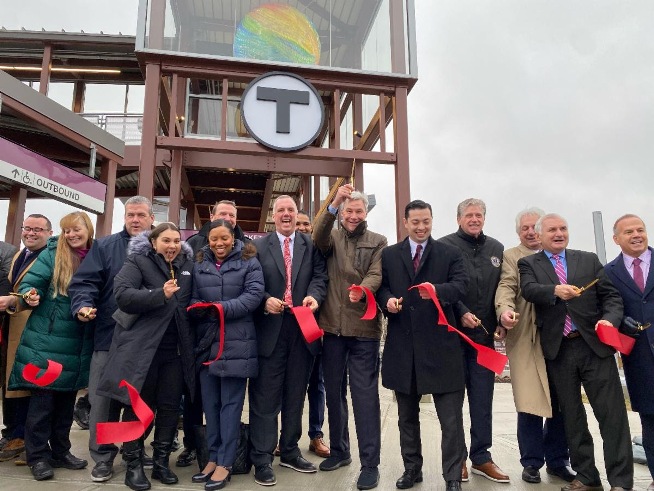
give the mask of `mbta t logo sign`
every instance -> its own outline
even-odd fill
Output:
[[[242,103],[242,113],[243,121],[250,135],[263,145],[279,151],[292,151],[304,148],[316,139],[323,124],[324,110],[322,100],[314,87],[300,76],[279,72],[272,72],[261,76],[250,83],[243,94]]]

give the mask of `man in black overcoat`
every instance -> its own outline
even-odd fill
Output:
[[[395,392],[398,405],[400,444],[405,471],[396,483],[397,488],[406,489],[423,480],[422,471],[423,460],[420,434],[419,405],[422,394],[432,394],[442,430],[441,446],[443,475],[448,491],[461,489],[461,464],[466,457],[462,411],[464,396],[464,377],[463,356],[457,334],[438,324],[438,312],[432,301],[416,289],[408,291],[410,287],[425,282],[433,284],[449,324],[456,325],[452,305],[464,298],[467,290],[468,279],[462,254],[457,248],[436,241],[431,237],[432,223],[432,210],[429,204],[416,199],[406,206],[404,223],[409,236],[401,242],[385,249],[382,254],[382,284],[377,293],[378,302],[388,319],[388,328],[382,363],[382,384]]]
[[[314,313],[325,298],[328,279],[323,255],[314,246],[310,236],[295,231],[297,212],[296,202],[289,196],[283,195],[274,200],[273,215],[276,231],[255,241],[257,256],[262,266],[266,288],[261,308],[255,314],[259,363],[259,376],[250,381],[249,390],[251,457],[255,470],[255,482],[265,486],[275,485],[276,479],[272,467],[273,453],[277,444],[278,428],[278,416],[283,405],[280,442],[280,465],[305,473],[317,472],[317,468],[303,457],[297,445],[302,433],[302,414],[310,373],[314,360],[321,347],[321,339],[310,343],[306,342],[295,317],[288,307],[295,306],[309,306]],[[291,274],[288,285],[284,250],[287,240]]]

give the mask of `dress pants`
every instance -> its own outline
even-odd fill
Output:
[[[464,394],[464,390],[454,392],[438,394],[432,394],[442,433],[441,448],[443,477],[445,481],[461,480],[461,464],[466,459],[465,438],[462,413]],[[419,406],[422,395],[417,393],[415,386],[415,375],[414,373],[411,394],[406,394],[395,391],[398,407],[398,425],[400,433],[400,447],[405,470],[411,470],[418,472],[422,469],[423,461],[420,431]]]
[[[272,354],[268,357],[259,356],[259,376],[250,380],[249,390],[251,461],[256,466],[272,463],[274,450],[277,444],[278,428],[278,417],[281,411],[281,434],[279,438],[281,457],[285,459],[293,459],[302,454],[297,446],[302,433],[302,416],[309,378],[314,358],[308,349],[296,320],[292,315],[284,313],[279,336]],[[284,408],[282,412],[282,400]]]
[[[225,377],[220,377],[209,374],[208,368],[202,367],[199,375],[203,396],[203,406],[206,417],[206,433],[209,452],[209,461],[214,462],[219,466],[230,467],[234,464],[240,431],[240,420],[244,403],[245,393],[247,382],[247,378]]]
[[[563,339],[558,355],[554,360],[546,360],[549,379],[554,385],[563,414],[572,467],[577,473],[577,479],[587,485],[600,485],[600,476],[595,464],[593,440],[588,428],[586,413],[581,398],[582,384],[598,423],[603,441],[604,459],[608,481],[612,487],[622,487],[628,489],[633,488],[633,459],[630,434],[624,398],[614,357],[599,358],[581,336],[573,339]]]
[[[377,467],[380,462],[381,438],[380,408],[378,384],[379,374],[379,340],[370,338],[341,336],[326,333],[323,339],[323,360],[328,413],[330,450],[331,455],[344,459],[350,457],[350,446],[348,422],[348,403],[346,397],[347,390],[346,385],[349,378],[350,391],[357,435],[360,462],[363,467]]]
[[[309,405],[309,425],[308,435],[311,440],[323,434],[322,428],[324,423],[325,403],[325,388],[323,372],[322,355],[316,356],[310,376],[307,393]]]
[[[556,468],[565,466],[569,464],[569,457],[565,433],[563,416],[560,411],[555,410],[552,418],[544,418],[530,413],[518,412],[517,423],[517,436],[521,458],[520,462],[523,467],[532,467],[539,469],[546,463],[549,468]]]
[[[42,389],[32,389],[26,422],[25,445],[28,465],[33,465],[40,461],[46,461],[52,457],[57,458],[62,457],[71,449],[70,434],[77,391],[58,391]]]
[[[120,418],[120,407],[112,403],[112,399],[95,394],[108,357],[108,351],[94,351],[91,359],[88,390],[89,400],[91,407],[89,415],[89,453],[95,463],[104,462],[113,462],[114,459],[118,452],[118,447],[113,444],[108,444],[98,445],[96,438],[96,427],[97,423],[110,422],[117,422]]]
[[[492,445],[492,408],[495,376],[493,372],[483,367],[477,363],[477,351],[467,343],[462,341],[461,345],[463,353],[467,396],[468,400],[471,426],[470,427],[470,459],[474,465],[483,465],[492,459],[489,449]]]
[[[646,414],[640,413],[640,416],[642,428],[643,446],[645,451],[648,467],[653,480],[654,480],[654,414]]]
[[[10,398],[6,397],[6,384],[2,385],[2,414],[4,427],[2,430],[2,436],[10,440],[17,438],[24,439],[25,435],[25,426],[27,414],[30,402],[30,397]]]

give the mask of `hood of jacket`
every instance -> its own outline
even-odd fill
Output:
[[[145,231],[131,238],[128,247],[127,255],[129,256],[134,254],[139,255],[146,255],[149,253],[154,251],[149,238],[151,231]],[[180,255],[184,255],[186,260],[193,260],[193,252],[190,246],[186,242],[182,241]]]

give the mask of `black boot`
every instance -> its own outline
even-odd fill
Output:
[[[142,443],[138,440],[134,440],[129,442],[125,442],[123,446],[123,460],[125,461],[126,465],[125,485],[135,491],[144,491],[150,489],[151,485],[145,474],[141,460],[142,452]]]
[[[204,470],[209,461],[209,452],[208,445],[206,437],[206,427],[202,425],[193,427],[196,444],[196,448],[197,460],[200,472]]]
[[[154,439],[152,443],[153,449],[153,459],[154,463],[152,473],[152,479],[158,479],[164,484],[174,484],[178,483],[178,476],[169,468],[169,458],[176,430],[176,427],[155,427]]]

